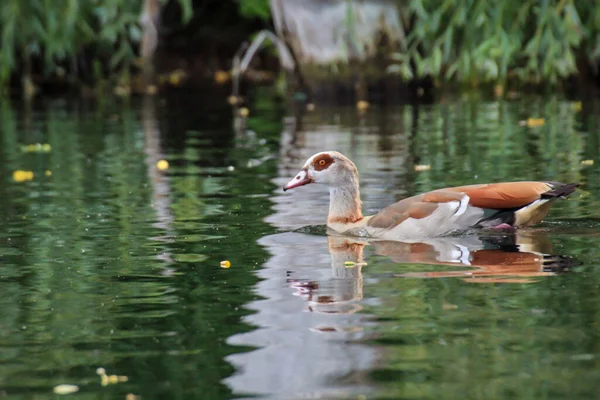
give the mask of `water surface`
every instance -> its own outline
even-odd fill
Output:
[[[479,98],[449,98],[435,104],[374,107],[361,117],[353,107],[323,107],[294,117],[271,92],[258,91],[248,121],[237,120],[220,96],[183,93],[165,97],[98,102],[39,100],[30,105],[3,102],[0,108],[0,237],[0,391],[10,399],[51,398],[56,384],[76,384],[79,398],[121,398],[131,393],[145,398],[218,399],[257,397],[277,399],[415,398],[594,398],[598,392],[600,344],[599,200],[600,192],[598,102],[532,97],[511,101],[490,101]],[[557,202],[547,221],[538,227],[512,232],[474,233],[416,243],[377,242],[328,236],[323,229],[329,194],[315,184],[284,194],[281,189],[312,153],[330,149],[341,151],[355,161],[359,169],[365,212],[371,213],[406,196],[449,185],[521,179],[546,179],[582,183],[582,189],[565,201]],[[101,366],[110,375],[127,376],[127,381],[103,386],[95,370]],[[157,168],[158,160],[168,160],[168,169]],[[530,127],[527,118],[545,119]],[[223,260],[230,260],[231,268],[220,268]]]

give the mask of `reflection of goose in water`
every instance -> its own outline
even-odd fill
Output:
[[[363,257],[363,249],[366,244],[341,237],[329,236],[327,240],[329,253],[331,257],[332,279],[328,284],[324,284],[309,280],[289,280],[291,286],[296,289],[296,294],[308,301],[307,311],[334,314],[354,313],[363,309],[357,301],[363,298],[362,291],[363,284],[362,275],[362,268],[365,264]],[[322,331],[326,328],[317,328]]]
[[[429,272],[420,272],[393,274],[397,277],[416,277],[427,278],[462,277],[469,282],[530,282],[532,278],[565,272],[576,263],[571,257],[551,254],[551,244],[545,233],[537,231],[516,231],[507,235],[495,236],[476,236],[440,238],[434,241],[410,244],[385,241],[373,243],[375,253],[389,257],[393,262],[453,266],[466,268]]]
[[[567,271],[575,262],[569,257],[549,254],[552,245],[545,233],[537,231],[518,231],[505,235],[447,237],[411,242],[364,240],[341,236],[328,236],[328,247],[331,258],[332,277],[337,280],[334,291],[329,287],[323,287],[319,282],[303,280],[291,280],[292,286],[298,290],[298,294],[308,301],[308,311],[328,313],[346,313],[362,309],[357,301],[363,298],[363,284],[362,268],[366,265],[364,251],[368,250],[374,254],[388,257],[394,262],[400,264],[426,264],[461,268],[431,272],[394,273],[392,277],[421,278],[461,277],[470,282],[528,282],[535,277],[548,276]]]
[[[225,380],[235,393],[259,394],[270,395],[274,398],[288,398],[291,392],[300,397],[308,393],[345,398],[357,393],[368,393],[370,389],[364,374],[373,368],[381,356],[377,347],[360,343],[370,335],[368,327],[375,323],[361,308],[367,304],[376,304],[377,300],[370,297],[363,287],[363,274],[369,270],[368,277],[376,279],[462,277],[469,281],[521,282],[562,271],[569,263],[569,259],[546,255],[551,252],[550,243],[545,233],[538,231],[519,231],[506,235],[449,237],[437,238],[422,242],[371,241],[348,237],[311,235],[297,232],[288,232],[264,237],[259,241],[272,255],[257,273],[260,279],[255,288],[258,299],[247,306],[253,313],[245,317],[245,321],[256,328],[251,331],[230,336],[228,344],[255,347],[253,351],[231,355],[227,359],[238,372]],[[374,255],[384,256],[399,264],[394,274],[377,274],[377,263],[368,261]],[[414,263],[413,270],[424,264],[438,266],[438,272],[401,272]],[[340,378],[346,386],[340,389]]]
[[[346,269],[343,264],[332,273],[331,260],[326,237],[292,232],[288,232],[264,237],[258,241],[272,255],[256,273],[260,280],[254,288],[257,299],[246,306],[252,313],[244,318],[245,322],[256,328],[252,331],[236,334],[228,338],[228,344],[255,348],[255,350],[228,356],[227,359],[238,371],[224,382],[236,393],[269,396],[274,399],[312,398],[317,394],[323,398],[348,398],[352,394],[353,398],[370,390],[365,374],[374,367],[378,358],[377,348],[359,343],[366,338],[364,327],[371,323],[367,315],[354,312],[361,295],[355,295],[362,287],[359,269]],[[310,312],[310,306],[320,311],[327,309],[332,312]],[[347,250],[347,257],[353,257],[353,251]],[[322,307],[315,296],[322,296]],[[344,379],[344,385],[340,384],[339,379]]]

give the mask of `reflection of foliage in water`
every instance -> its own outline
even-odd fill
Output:
[[[153,183],[148,177],[144,151],[146,144],[136,105],[106,103],[92,113],[58,105],[42,110],[16,112],[6,101],[2,106],[1,146],[0,216],[6,223],[0,235],[4,300],[0,317],[6,328],[2,337],[3,388],[45,389],[64,380],[80,384],[97,381],[96,366],[128,376],[137,393],[163,393],[167,381],[180,389],[195,381],[189,391],[214,398],[226,396],[227,389],[217,383],[233,371],[222,359],[236,350],[223,342],[233,333],[249,329],[239,321],[247,312],[241,306],[254,296],[250,291],[255,278],[251,272],[264,260],[264,253],[254,242],[268,227],[260,221],[270,210],[264,197],[247,196],[257,184],[268,185],[264,178],[256,178],[250,168],[229,173],[218,152],[205,151],[231,132],[222,130],[188,134],[199,139],[186,144],[183,160],[173,156],[172,168],[167,172],[173,221],[167,228],[160,224],[153,206]],[[34,142],[50,143],[51,153],[37,154],[21,152],[21,145]],[[34,171],[34,180],[18,183],[11,180],[11,171],[19,168]],[[218,261],[230,259],[232,268],[222,271]],[[240,188],[239,198],[228,195],[230,187]],[[125,390],[124,383],[109,390]],[[267,165],[261,167],[267,175],[271,168]],[[202,379],[195,379],[201,369]]]
[[[233,395],[222,380],[235,372],[225,358],[232,353],[253,349],[228,345],[230,336],[249,331],[259,340],[268,339],[241,319],[250,313],[243,306],[268,294],[259,292],[256,274],[269,255],[256,241],[275,231],[263,219],[272,214],[273,179],[280,161],[275,156],[282,127],[280,104],[261,91],[257,102],[250,103],[248,129],[235,136],[229,125],[229,110],[212,111],[210,103],[178,95],[158,104],[145,118],[155,118],[160,131],[161,152],[171,165],[160,183],[168,185],[168,208],[171,220],[158,218],[155,206],[161,199],[148,172],[148,129],[140,115],[141,103],[102,103],[90,110],[86,104],[51,102],[16,111],[7,101],[0,106],[0,271],[3,296],[0,301],[2,380],[3,390],[48,393],[51,386],[69,381],[85,387],[87,392],[136,393],[144,397],[229,398]],[[584,103],[581,110],[564,100],[530,98],[515,102],[450,101],[443,105],[372,109],[361,119],[353,109],[318,110],[306,116],[304,127],[314,124],[328,128],[303,139],[311,146],[325,145],[335,134],[355,152],[374,200],[383,183],[385,191],[404,195],[453,184],[512,179],[557,179],[584,182],[581,196],[556,204],[546,228],[556,253],[574,256],[585,264],[575,272],[527,284],[475,285],[456,279],[389,279],[380,277],[405,271],[407,267],[382,256],[369,256],[363,269],[365,301],[360,304],[372,319],[359,328],[376,331],[378,341],[359,344],[371,347],[383,356],[370,378],[384,397],[493,397],[487,392],[537,396],[543,382],[551,393],[562,393],[579,381],[578,393],[584,393],[598,381],[595,370],[580,363],[597,353],[597,254],[595,221],[561,221],[567,218],[597,216],[598,204],[598,111],[595,103]],[[328,254],[310,246],[288,243],[306,256],[307,265],[281,264],[277,279],[308,277],[320,284],[329,271]],[[100,388],[95,370],[100,365],[111,373],[129,376],[129,383]],[[23,153],[22,144],[49,143],[50,153]],[[32,181],[13,182],[11,173],[18,168],[34,172]],[[544,125],[530,128],[519,123],[530,117],[545,118]],[[429,171],[414,172],[412,161],[433,166]],[[280,319],[274,307],[266,309],[273,321]],[[326,260],[325,264],[308,265],[317,255]],[[312,371],[320,366],[309,356],[305,357]],[[585,158],[597,160],[595,165],[580,165]],[[223,259],[232,262],[229,269],[219,268]],[[322,283],[320,295],[327,296],[327,282]]]
[[[594,159],[595,149],[598,133],[594,125],[596,118],[590,107],[582,112],[577,111],[576,103],[555,99],[527,99],[517,102],[494,102],[478,104],[466,101],[452,103],[446,106],[420,110],[418,125],[423,127],[415,139],[415,151],[421,163],[433,165],[431,170],[417,174],[418,192],[441,187],[482,182],[492,182],[506,180],[553,180],[582,183],[585,190],[597,190],[598,165],[588,166],[581,163],[587,159]],[[550,218],[597,215],[595,209],[586,207],[584,215],[573,215],[574,211],[582,213],[581,205],[590,201],[589,196],[575,196],[568,201],[556,203]],[[543,127],[525,127],[523,122],[533,115],[544,118]]]

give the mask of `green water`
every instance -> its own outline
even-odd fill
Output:
[[[361,119],[353,107],[323,107],[293,120],[283,103],[268,92],[257,92],[248,122],[236,121],[222,96],[181,93],[155,98],[92,102],[40,99],[31,105],[0,103],[0,395],[13,399],[54,398],[53,388],[61,383],[79,386],[72,398],[123,398],[130,393],[145,399],[222,399],[255,397],[277,399],[367,399],[595,398],[600,388],[600,268],[600,210],[600,102],[530,97],[507,102],[470,98],[446,99],[435,105],[374,107]],[[421,243],[364,243],[325,236],[323,228],[329,194],[316,184],[283,194],[281,188],[313,152],[336,148],[354,160],[359,167],[365,212],[371,213],[408,195],[449,185],[521,179],[549,179],[583,184],[569,200],[557,202],[545,224],[513,233],[475,233]],[[95,370],[101,366],[108,375],[127,376],[127,381],[103,386]],[[545,118],[542,126],[527,127],[527,118]],[[168,160],[168,170],[157,169],[158,160]],[[230,260],[231,268],[220,268],[223,260]]]

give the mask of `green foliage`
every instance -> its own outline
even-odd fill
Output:
[[[394,64],[390,70],[401,74],[408,79],[415,77],[432,76],[438,79],[472,83],[485,82],[504,83],[509,80],[537,83],[544,82],[555,83],[578,72],[578,62],[583,61],[594,67],[600,59],[600,9],[594,1],[558,0],[509,0],[494,2],[483,0],[413,0],[407,3],[403,11],[413,19],[414,23],[409,29],[405,51],[393,55]]]
[[[270,9],[269,0],[239,0],[239,7],[241,15],[246,17],[253,18],[259,18],[264,20],[268,20],[271,15]]]
[[[0,2],[0,88],[5,86],[12,72],[24,66],[28,75],[32,59],[43,59],[43,71],[44,75],[72,76],[77,74],[77,56],[87,50],[86,57],[91,55],[92,59],[87,59],[88,64],[94,66],[95,74],[101,74],[103,70],[118,72],[127,70],[134,60],[136,54],[135,47],[141,38],[139,19],[143,4],[142,0],[9,0]],[[191,0],[178,0],[182,8],[184,20],[190,19],[192,12]]]

